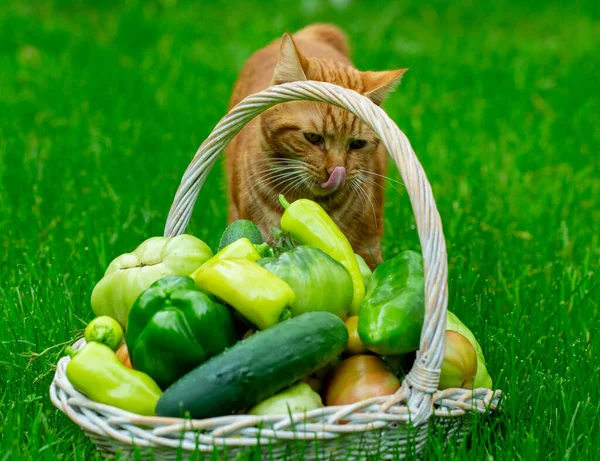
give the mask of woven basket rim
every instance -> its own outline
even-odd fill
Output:
[[[242,414],[202,419],[193,419],[138,415],[113,406],[96,403],[75,389],[66,376],[66,366],[72,358],[65,356],[59,360],[50,389],[50,397],[53,404],[86,432],[117,441],[124,445],[155,447],[165,446],[175,448],[183,433],[183,439],[200,437],[202,445],[199,450],[209,452],[216,446],[243,447],[296,440],[333,439],[344,436],[387,429],[398,424],[408,427],[411,423],[409,411],[404,398],[382,411],[388,397],[378,397],[364,400],[351,405],[325,407],[308,412],[285,415],[255,416]],[[458,418],[470,413],[484,413],[496,410],[502,398],[502,391],[483,388],[465,389],[454,388],[436,392],[433,401],[438,408],[434,411],[435,416],[441,418]],[[77,350],[85,346],[86,342],[82,337],[72,346]],[[328,417],[328,421],[306,424],[308,420]],[[198,448],[183,445],[182,449],[193,450]],[[255,431],[261,432],[266,436],[257,438]]]

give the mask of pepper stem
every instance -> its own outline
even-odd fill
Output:
[[[266,255],[267,255],[268,250],[271,248],[269,244],[267,243],[263,243],[261,244],[255,244],[254,247],[261,257],[263,257]]]
[[[287,209],[290,205],[290,204],[285,198],[283,194],[279,194],[279,199],[280,203],[284,209]]]
[[[284,309],[284,310],[281,314],[278,320],[280,322],[281,322],[290,318],[291,318],[291,311],[288,306],[287,308]]]
[[[76,349],[69,345],[65,347],[64,352],[72,358],[79,352]]]

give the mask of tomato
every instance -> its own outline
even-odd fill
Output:
[[[473,388],[478,388],[483,387],[488,389],[492,388],[493,383],[492,379],[487,370],[485,358],[481,347],[474,335],[455,314],[450,311],[447,311],[447,323],[446,330],[455,331],[466,337],[475,349],[477,356],[477,371],[473,383]]]
[[[329,381],[325,394],[325,405],[330,406],[350,404],[373,397],[391,395],[395,393],[400,387],[400,382],[388,366],[380,357],[372,355],[354,355],[341,363],[334,371]]]
[[[120,324],[114,319],[108,316],[100,316],[92,320],[87,326],[84,333],[84,336],[87,343],[92,342],[99,342],[106,345],[112,349],[110,350],[115,350],[119,347],[123,340],[124,336],[123,330]]]
[[[446,336],[444,358],[441,368],[440,378],[438,388],[441,390],[451,388],[465,388],[469,389],[473,387],[473,382],[476,375],[478,366],[476,350],[466,337],[455,331],[446,330],[445,334]]]
[[[122,343],[120,347],[115,351],[116,355],[120,362],[124,364],[127,367],[133,369],[128,350],[126,343]]]
[[[291,306],[291,316],[297,316],[307,312],[323,311],[332,313],[342,319],[346,318],[353,295],[353,283],[349,272],[343,265],[319,249],[306,246],[297,246],[291,250],[284,252],[276,258],[264,258],[258,261],[260,265],[286,282],[297,295]]]

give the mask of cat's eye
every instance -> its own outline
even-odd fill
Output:
[[[354,140],[349,143],[349,148],[353,150],[363,149],[362,148],[368,143],[364,140]]]
[[[321,145],[324,143],[324,139],[322,136],[315,133],[304,133],[304,136],[306,140],[312,144],[317,145]]]

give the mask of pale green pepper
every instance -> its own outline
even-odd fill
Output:
[[[243,258],[252,261],[256,261],[261,258],[269,247],[268,243],[257,244],[253,244],[249,239],[244,237],[237,240],[228,245],[218,252],[212,259],[232,259]]]
[[[258,245],[253,244],[248,238],[241,238],[226,246],[216,254],[206,261],[204,264],[217,260],[226,259],[245,259],[253,262],[259,260],[267,249],[271,247],[265,243]],[[200,267],[190,276],[194,278],[195,274]]]
[[[66,376],[75,389],[89,397],[93,402],[114,406],[133,413],[146,416],[155,416],[155,408],[162,391],[153,379],[140,371],[128,368],[120,362],[114,351],[104,344],[96,342],[90,342],[78,351],[69,346],[65,351],[72,357],[66,368]]]
[[[256,263],[245,259],[212,259],[199,268],[192,276],[198,286],[205,291],[211,293],[233,307],[244,317],[258,328],[262,330],[277,324],[281,320],[290,317],[290,312],[289,308],[296,298],[295,294],[291,287],[281,279]]]
[[[103,278],[96,284],[91,295],[91,307],[97,316],[107,315],[117,320],[126,329],[129,312],[139,295],[157,280],[170,275],[189,275],[205,262],[212,257],[213,253],[206,243],[191,235],[183,234],[175,237],[153,237],[146,240],[130,253],[125,253],[113,260],[107,268]]]
[[[256,405],[249,410],[247,414],[256,415],[283,415],[307,412],[324,406],[321,398],[306,382],[300,382],[267,399]]]
[[[349,271],[353,284],[353,296],[348,315],[358,315],[361,303],[365,293],[365,286],[359,264],[349,241],[332,219],[327,214],[321,206],[315,202],[307,199],[301,199],[289,204],[281,194],[279,198],[285,211],[280,220],[281,229],[303,244],[320,249],[342,264]]]

